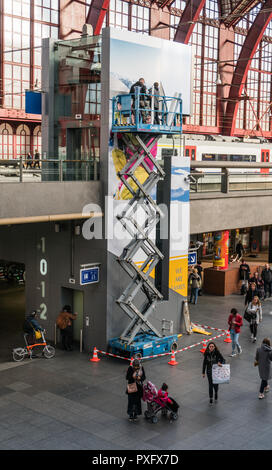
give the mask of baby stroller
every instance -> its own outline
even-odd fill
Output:
[[[167,416],[169,412],[171,422],[178,419],[178,410],[179,406],[171,397],[172,404],[168,403],[160,398],[158,395],[158,392],[155,386],[152,382],[148,381],[146,385],[143,386],[143,399],[147,404],[147,409],[144,414],[146,419],[151,421],[153,424],[158,422],[157,412],[161,411],[163,416]]]

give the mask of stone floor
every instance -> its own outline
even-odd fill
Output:
[[[157,424],[148,423],[142,416],[137,423],[129,423],[126,413],[127,402],[125,374],[128,365],[126,361],[104,357],[97,363],[89,362],[89,355],[75,351],[68,353],[58,350],[54,359],[35,359],[18,364],[9,361],[0,363],[0,450],[38,450],[119,450],[123,449],[144,450],[223,450],[272,449],[272,392],[263,400],[257,400],[260,381],[257,370],[253,365],[256,348],[265,336],[272,336],[272,301],[263,302],[263,321],[259,328],[257,344],[251,344],[248,326],[243,327],[240,337],[243,353],[230,359],[231,345],[219,338],[216,343],[231,366],[231,383],[219,386],[219,403],[209,406],[207,379],[202,377],[202,357],[199,346],[177,354],[178,366],[168,366],[169,356],[144,362],[147,378],[159,386],[164,381],[168,383],[170,393],[181,404],[179,420],[172,423],[162,417]],[[226,328],[230,308],[235,307],[243,314],[243,297],[234,295],[227,297],[201,296],[197,305],[190,306],[191,320],[218,328]],[[209,338],[195,333],[181,337],[179,344],[181,348]]]

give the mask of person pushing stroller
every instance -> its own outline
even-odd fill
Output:
[[[170,412],[170,422],[178,419],[178,410],[179,406],[173,398],[168,396],[168,388],[167,384],[163,383],[159,392],[153,383],[149,381],[143,388],[143,399],[147,404],[147,409],[144,414],[146,419],[150,419],[152,423],[157,423],[158,419],[156,415],[160,411],[162,411],[162,415],[165,416]]]

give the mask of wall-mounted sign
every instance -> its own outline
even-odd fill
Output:
[[[86,285],[96,283],[100,282],[99,281],[99,267],[97,266],[93,267],[92,267],[81,269],[80,272],[80,285]]]
[[[197,254],[196,252],[192,252],[190,253],[189,251],[188,256],[188,265],[191,266],[196,264],[197,262]]]

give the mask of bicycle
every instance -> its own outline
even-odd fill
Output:
[[[30,345],[28,344],[27,339],[28,334],[24,334],[24,338],[26,345],[26,347],[22,348],[14,348],[12,353],[14,362],[19,362],[23,360],[23,359],[28,356],[31,360],[33,355],[33,350],[34,348],[43,346],[43,350],[42,351],[41,356],[43,356],[47,359],[52,359],[55,355],[55,348],[52,346],[47,344],[46,340],[44,336],[45,331],[41,331],[41,337],[42,341],[41,342]]]

